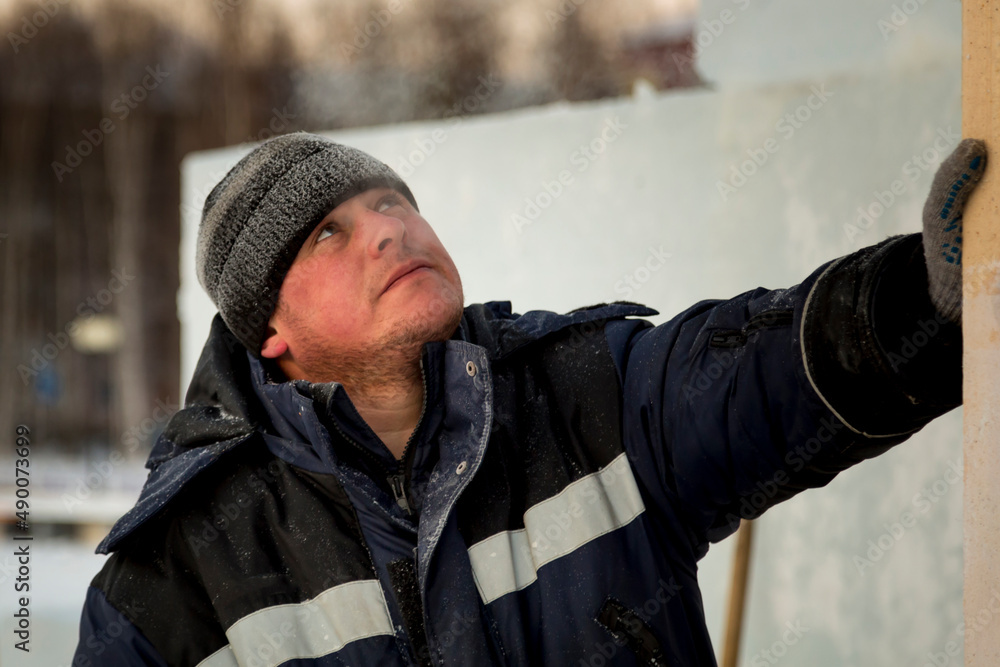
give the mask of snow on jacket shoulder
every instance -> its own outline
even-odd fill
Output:
[[[425,345],[421,361],[427,402],[405,458],[397,462],[357,414],[340,385],[272,381],[263,365],[246,353],[216,317],[182,410],[170,421],[149,459],[150,475],[137,505],[117,523],[98,551],[112,554],[88,591],[75,665],[248,666],[417,665],[715,665],[695,571],[709,544],[734,532],[741,517],[751,518],[805,488],[825,485],[843,469],[885,451],[961,401],[961,329],[938,318],[928,299],[920,235],[898,237],[823,265],[798,286],[783,290],[756,289],[726,301],[703,301],[656,328],[642,318],[656,311],[620,302],[559,315],[539,310],[516,316],[507,302],[468,306],[454,339]]]

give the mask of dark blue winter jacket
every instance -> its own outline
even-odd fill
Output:
[[[421,361],[425,391],[425,410],[403,458],[398,462],[357,414],[341,385],[286,381],[244,350],[217,316],[185,401],[160,437],[149,460],[150,474],[141,498],[98,548],[111,556],[89,588],[74,667],[134,665],[210,666],[447,665],[715,665],[696,576],[698,559],[740,524],[803,489],[825,485],[843,469],[890,448],[961,401],[960,328],[939,318],[929,301],[920,236],[898,237],[824,265],[794,288],[771,291],[759,288],[727,301],[702,301],[658,327],[640,318],[656,311],[623,302],[560,314],[537,311],[514,315],[508,302],[469,306],[452,339],[425,345]]]

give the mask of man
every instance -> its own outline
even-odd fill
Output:
[[[508,302],[465,306],[458,271],[397,174],[371,156],[302,132],[269,140],[240,161],[209,195],[198,235],[198,276],[219,309],[185,401],[153,448],[144,493],[97,550],[112,555],[88,592],[75,665],[715,665],[696,577],[696,562],[740,523],[806,488],[826,485],[839,471],[889,449],[961,401],[961,210],[986,165],[983,142],[964,140],[938,171],[924,212],[924,233],[893,238],[826,264],[787,290],[756,289],[726,301],[702,301],[657,328],[639,318],[656,312],[631,303],[604,304],[563,315],[537,311],[515,316]],[[898,348],[920,330],[928,342],[914,355]]]

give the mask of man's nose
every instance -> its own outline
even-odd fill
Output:
[[[373,257],[377,257],[390,248],[392,242],[401,243],[406,233],[405,224],[398,218],[380,213],[372,210],[367,218],[371,229],[371,234],[369,238],[369,251]]]

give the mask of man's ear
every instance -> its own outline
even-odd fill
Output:
[[[273,325],[273,317],[268,326],[266,337],[262,345],[260,353],[263,358],[276,359],[282,356],[288,349],[288,343],[284,339],[282,335],[277,331]]]

